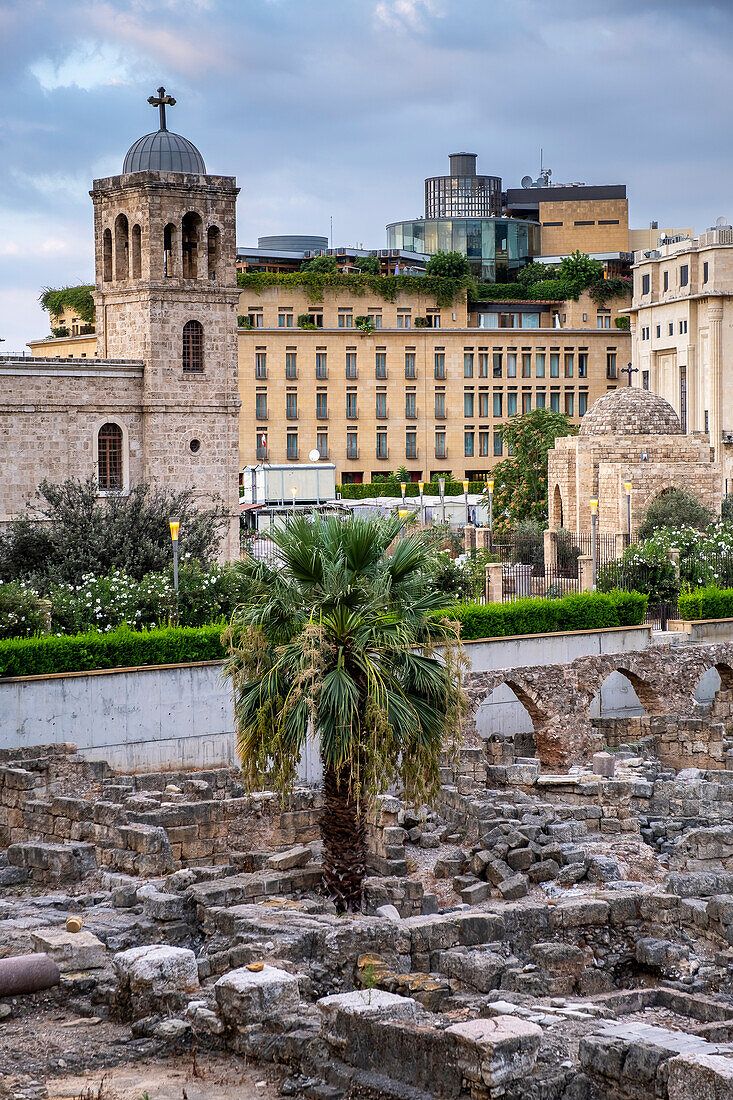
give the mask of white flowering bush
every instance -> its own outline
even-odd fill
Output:
[[[41,599],[35,591],[21,582],[0,583],[0,638],[27,637],[48,632],[50,625],[50,613],[48,601]]]
[[[673,547],[679,551],[679,573],[682,586],[692,588],[713,584],[725,588],[733,583],[733,523],[719,521],[710,525],[703,531],[687,526],[676,528],[661,528],[642,544],[634,544],[626,551],[627,555],[633,550],[648,555],[662,551],[669,555]]]

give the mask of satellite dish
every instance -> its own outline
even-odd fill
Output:
[[[318,462],[321,456],[319,450],[313,448],[309,453],[309,460],[312,462]]]
[[[534,182],[534,187],[541,187],[545,186],[545,180],[543,176],[539,176]]]
[[[533,180],[531,176],[525,175],[521,181],[521,186],[526,189],[533,186]]]
[[[716,218],[716,228],[724,228],[728,226],[728,219],[724,216],[720,216]]]

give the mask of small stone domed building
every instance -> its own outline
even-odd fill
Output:
[[[667,489],[680,487],[694,495],[715,512],[719,510],[723,492],[723,468],[715,462],[708,437],[701,434],[685,434],[675,411],[667,401],[652,392],[637,388],[618,388],[600,397],[583,418],[578,436],[559,438],[549,455],[548,472],[549,528],[563,527],[580,534],[591,530],[591,499],[598,499],[598,531],[607,535],[627,532],[627,501],[624,483],[631,482],[631,506],[632,532],[642,520],[651,501]]]

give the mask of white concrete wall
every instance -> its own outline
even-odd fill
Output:
[[[218,661],[194,665],[0,680],[0,748],[12,748],[73,741],[88,759],[105,759],[119,771],[139,771],[189,767],[194,768],[235,763],[233,703],[229,686],[223,679]],[[473,671],[565,663],[583,655],[631,651],[645,648],[650,642],[651,629],[642,627],[610,630],[529,636],[466,643],[467,656]],[[501,685],[479,710],[479,731],[530,732],[529,716],[508,687]],[[615,673],[604,684],[599,712],[604,715],[642,713],[630,683]],[[310,744],[299,767],[300,780],[317,783],[322,776],[317,750]]]

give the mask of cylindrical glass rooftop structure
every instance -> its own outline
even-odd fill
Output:
[[[439,251],[458,251],[467,256],[473,275],[483,281],[508,282],[518,271],[540,253],[540,223],[517,219],[493,217],[479,218],[427,218],[418,220],[394,222],[387,226],[387,247],[420,253],[433,254]]]
[[[502,182],[500,177],[481,175],[476,174],[477,154],[461,152],[449,155],[450,175],[427,178],[425,182],[425,218],[466,217],[492,217],[501,213],[501,198]]]

